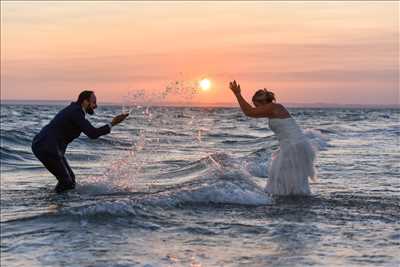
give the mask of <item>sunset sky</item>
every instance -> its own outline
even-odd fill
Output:
[[[82,89],[96,90],[99,102],[119,102],[131,91],[141,89],[153,92],[161,92],[169,84],[178,79],[195,81],[205,77],[211,80],[211,90],[203,91],[190,100],[197,103],[236,103],[228,87],[229,80],[235,79],[240,82],[244,95],[249,98],[256,89],[267,87],[276,93],[278,101],[285,103],[291,102],[304,103],[322,102],[344,104],[395,104],[399,102],[399,2],[327,2],[270,1],[240,2],[108,2],[104,1],[38,2],[23,2],[1,1],[1,99],[73,100]],[[184,101],[177,97],[169,97],[168,101]]]

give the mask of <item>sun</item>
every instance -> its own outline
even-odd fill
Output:
[[[206,91],[210,89],[211,85],[211,81],[208,79],[203,79],[199,81],[199,87],[204,91]]]

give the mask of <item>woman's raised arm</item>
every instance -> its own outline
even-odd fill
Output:
[[[257,118],[264,117],[270,117],[272,114],[272,109],[273,108],[268,105],[258,107],[254,107],[249,104],[243,97],[241,94],[241,91],[240,84],[236,83],[235,79],[233,82],[230,82],[230,88],[236,97],[241,109],[246,116]]]

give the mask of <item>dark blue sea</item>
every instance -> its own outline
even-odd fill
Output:
[[[121,266],[389,266],[398,267],[400,263],[400,109],[343,109],[293,108],[289,110],[318,151],[317,161],[318,181],[311,183],[312,197],[270,197],[263,192],[268,178],[268,166],[272,152],[278,148],[278,141],[268,127],[268,119],[251,119],[244,116],[238,108],[135,107],[126,121],[112,129],[112,133],[93,141],[83,135],[70,144],[66,156],[76,175],[78,184],[76,190],[60,195],[53,193],[56,180],[33,155],[30,148],[32,138],[64,106],[56,105],[1,104],[1,266]],[[90,120],[94,125],[100,126],[122,111],[119,106],[101,106]]]

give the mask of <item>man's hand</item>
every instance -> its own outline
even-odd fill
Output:
[[[113,118],[111,123],[112,125],[113,126],[114,126],[120,123],[126,119],[129,115],[129,113],[124,113],[119,115],[118,115]]]
[[[235,95],[239,95],[241,93],[241,89],[239,84],[237,84],[235,80],[232,82],[230,82],[230,88]]]

